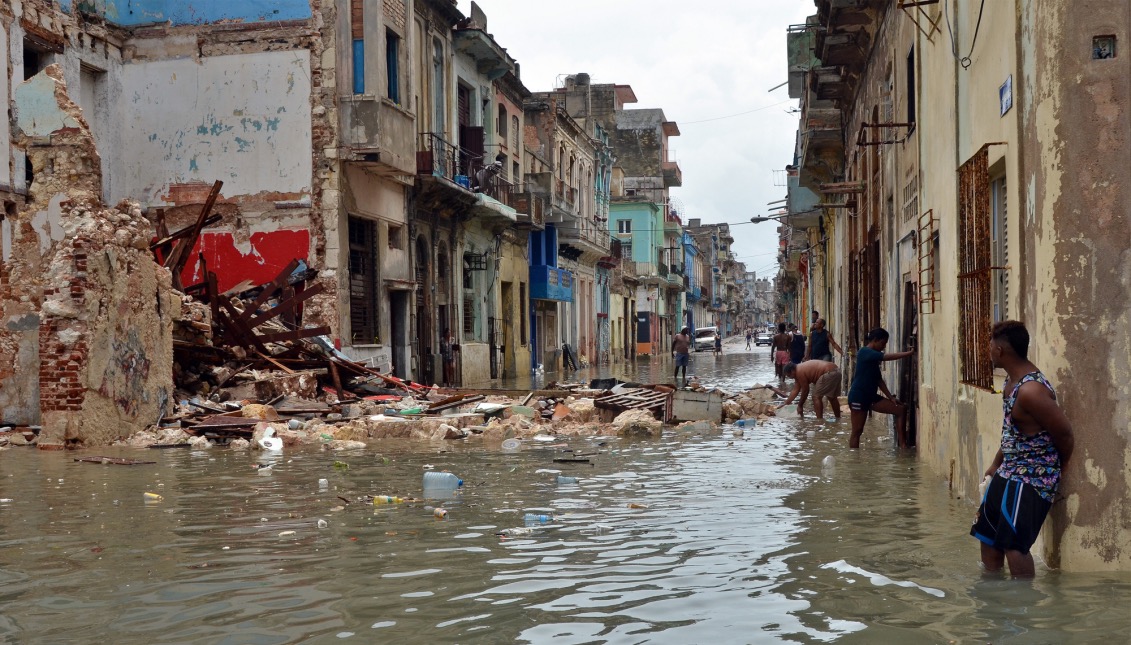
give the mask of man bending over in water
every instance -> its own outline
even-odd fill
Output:
[[[811,360],[798,364],[790,363],[784,366],[783,371],[786,377],[796,379],[793,390],[787,399],[777,407],[781,408],[790,404],[800,394],[797,407],[798,418],[803,417],[803,406],[808,396],[812,391],[814,412],[819,419],[824,419],[824,401],[828,400],[837,421],[841,419],[840,398],[842,374],[836,363],[818,360]]]

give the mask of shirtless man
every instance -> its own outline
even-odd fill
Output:
[[[794,387],[788,398],[778,406],[779,408],[789,404],[800,395],[797,406],[798,418],[803,417],[803,407],[810,393],[813,395],[813,406],[816,416],[820,419],[824,419],[824,403],[827,398],[837,422],[841,419],[840,399],[842,375],[836,363],[818,360],[811,360],[799,364],[789,363],[782,368],[785,376],[795,379]]]
[[[786,327],[785,323],[779,323],[777,327],[778,332],[773,338],[771,347],[772,349],[776,375],[782,383],[785,378],[783,370],[784,365],[789,363],[790,354],[789,350],[792,339],[792,335],[786,332]]]
[[[687,367],[689,363],[689,351],[691,342],[690,335],[690,328],[684,327],[681,332],[673,337],[672,344],[672,351],[675,364],[675,369],[673,379],[678,379],[679,372],[681,367],[683,368],[684,383],[686,384],[687,378]]]

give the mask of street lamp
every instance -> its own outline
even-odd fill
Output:
[[[790,216],[790,212],[777,215],[769,216],[755,216],[751,218],[751,223],[760,223],[773,220],[779,220],[782,218]]]
[[[773,220],[779,220],[787,217],[805,215],[819,212],[821,209],[809,209],[811,210],[795,213],[791,213],[787,212],[769,216],[755,216],[751,218],[751,223],[760,223]]]

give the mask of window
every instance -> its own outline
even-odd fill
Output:
[[[505,106],[501,102],[498,106],[497,127],[497,134],[503,145],[506,146],[508,142],[508,123],[509,125],[508,114]]]
[[[519,301],[520,345],[528,345],[528,340],[527,327],[529,314],[527,306],[527,286],[525,282],[520,282],[519,287]]]
[[[511,182],[517,185],[521,183],[521,170],[519,162],[515,161],[512,164],[512,171]]]
[[[992,282],[993,322],[999,322],[1008,319],[1008,272],[1000,267],[1008,266],[1008,220],[1006,178],[1002,176],[991,182],[991,203],[992,213],[991,232],[992,264],[994,268]]]
[[[390,224],[388,228],[388,247],[391,249],[404,249],[403,226]]]
[[[912,46],[907,57],[906,66],[906,81],[907,123],[914,124],[916,120],[916,98],[915,65],[915,55],[914,46]]]
[[[463,301],[464,308],[463,315],[463,333],[467,335],[473,335],[475,330],[475,298],[471,295],[465,295]]]
[[[512,115],[511,120],[511,127],[513,139],[513,147],[515,151],[520,151],[521,141],[522,135],[520,121],[518,115]]]
[[[445,119],[446,103],[444,69],[444,50],[442,41],[437,38],[433,43],[432,97],[433,109],[433,131],[439,133],[445,132],[446,117]]]
[[[387,87],[387,97],[395,103],[400,104],[399,54],[400,42],[400,37],[390,30],[386,30],[386,65]]]
[[[365,94],[365,66],[364,59],[365,55],[364,38],[364,17],[363,0],[351,0],[351,12],[350,16],[352,44],[352,58],[353,90],[354,94]]]
[[[617,230],[618,234],[630,234],[632,221],[626,219],[617,220]]]
[[[352,344],[374,344],[378,342],[377,333],[377,286],[376,267],[377,263],[376,240],[376,227],[373,221],[349,216],[348,226],[349,242],[349,276],[351,331]]]
[[[992,288],[993,274],[991,189],[988,171],[988,148],[988,143],[959,168],[958,245],[959,273],[958,278],[960,321],[958,342],[961,361],[961,382],[988,390],[993,391],[993,370],[988,348],[992,316]]]

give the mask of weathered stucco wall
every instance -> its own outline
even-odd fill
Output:
[[[170,185],[223,179],[225,196],[260,196],[263,201],[310,201],[313,161],[309,152],[312,144],[310,52],[304,50],[142,62],[124,65],[122,74],[124,89],[115,113],[127,115],[132,125],[124,134],[112,199],[134,198],[149,206],[169,203]]]
[[[1131,6],[1120,0],[1061,1],[1057,2],[1021,2],[1021,46],[1025,81],[1022,108],[1024,141],[1026,241],[1026,275],[1032,286],[1024,291],[1025,316],[1034,322],[1034,361],[1055,378],[1059,396],[1076,434],[1076,450],[1061,492],[1066,501],[1054,505],[1046,531],[1049,560],[1073,570],[1130,569],[1131,563],[1131,461],[1129,452],[1131,401],[1126,385],[1131,369],[1131,190],[1127,168],[1131,157],[1131,58],[1117,48],[1117,58],[1092,60],[1092,37],[1116,35],[1118,47],[1126,47],[1131,21]]]
[[[124,204],[120,210],[109,210],[102,207],[100,163],[91,132],[78,105],[69,98],[61,66],[54,65],[17,88],[14,98],[17,143],[26,150],[35,173],[28,204],[17,214],[11,256],[0,268],[0,390],[0,418],[7,422],[42,425],[39,446],[101,445],[155,423],[172,395],[172,320],[181,310],[168,273],[154,262],[148,248],[151,230],[137,205]]]
[[[6,127],[0,127],[0,190],[11,190],[12,184],[11,164],[12,160],[11,135],[10,129]],[[4,20],[0,17],[0,69],[5,71],[7,81],[0,83],[0,105],[9,105],[9,86],[12,80],[7,78],[9,67],[9,43],[8,34]]]
[[[243,22],[300,20],[311,17],[309,0],[243,0],[236,2],[226,0],[59,0],[59,5],[69,13],[76,7],[85,12],[94,14],[118,25],[135,26],[156,23],[169,23],[174,25],[195,24],[224,21]]]

